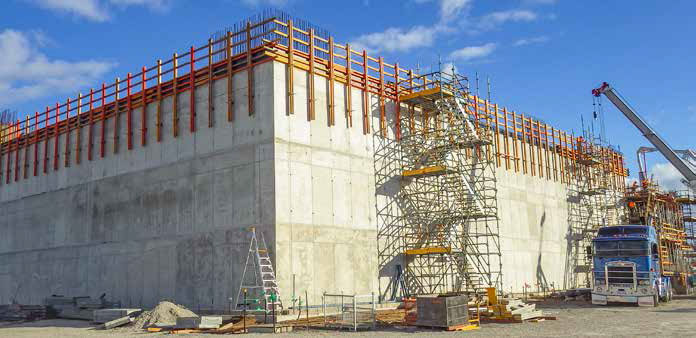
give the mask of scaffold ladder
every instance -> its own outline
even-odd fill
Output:
[[[272,311],[275,306],[275,311],[282,310],[282,303],[279,298],[279,288],[276,279],[272,263],[262,231],[257,234],[255,226],[248,229],[251,233],[251,238],[249,248],[237,298],[236,309],[241,311],[245,306],[247,310],[260,310],[268,312]]]

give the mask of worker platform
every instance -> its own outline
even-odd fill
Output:
[[[434,105],[437,100],[444,98],[452,97],[455,95],[452,91],[445,89],[440,86],[435,86],[435,87],[418,91],[411,93],[399,96],[399,100],[403,103],[416,106],[427,108]]]

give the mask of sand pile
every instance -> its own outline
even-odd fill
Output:
[[[182,306],[166,301],[162,301],[152,310],[143,312],[140,316],[137,317],[132,327],[140,329],[157,326],[164,326],[175,325],[178,317],[193,317],[198,315]]]

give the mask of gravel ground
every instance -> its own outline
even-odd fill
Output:
[[[504,336],[547,337],[572,336],[600,336],[623,337],[650,336],[696,337],[696,298],[676,300],[668,304],[663,304],[656,308],[650,307],[614,306],[600,307],[580,302],[547,302],[536,305],[544,310],[546,314],[558,317],[555,321],[549,320],[537,323],[507,324],[484,324],[480,330],[465,332],[446,332],[426,330],[413,327],[398,327],[355,333],[317,330],[307,331],[298,330],[292,333],[274,335],[274,337],[287,336],[292,337],[319,336],[409,336],[414,335],[445,336],[495,337]],[[105,331],[96,329],[87,322],[66,320],[46,320],[34,322],[14,324],[0,323],[0,337],[95,337],[100,336],[123,337],[151,337],[164,335],[159,333],[134,332],[126,329]],[[214,337],[208,334],[186,334],[181,337]],[[251,336],[262,336],[260,333]]]

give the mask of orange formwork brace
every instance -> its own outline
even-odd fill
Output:
[[[329,60],[328,64],[329,86],[329,100],[328,123],[329,126],[335,126],[335,112],[334,89],[334,44],[333,37],[329,37]]]
[[[369,119],[370,115],[368,109],[370,108],[368,91],[369,91],[368,65],[368,59],[366,50],[363,50],[363,84],[364,82],[363,91],[363,134],[368,134],[370,131],[370,126]]]
[[[383,57],[380,56],[378,60],[379,68],[379,114],[380,112],[379,118],[379,122],[380,132],[383,138],[387,136],[386,129],[386,116],[385,101],[384,94],[385,96],[384,87],[384,66]]]
[[[232,43],[231,41],[232,37],[232,33],[228,31],[227,33],[226,42],[227,69],[227,118],[228,122],[234,121],[234,99],[233,84],[232,53]]]
[[[314,41],[314,29],[310,29],[309,36],[309,63],[308,82],[307,86],[308,92],[308,121],[311,121],[315,119],[315,112],[314,73],[315,62]]]
[[[255,113],[254,101],[255,95],[253,86],[254,84],[253,72],[254,68],[252,62],[252,53],[251,51],[252,47],[251,42],[252,38],[251,31],[251,23],[247,20],[246,31],[246,57],[247,79],[247,88],[248,110],[248,115],[252,117]]]
[[[349,44],[346,44],[346,75],[345,98],[345,112],[349,127],[352,127],[352,65],[352,52]]]
[[[395,95],[396,98],[394,102],[395,106],[395,136],[397,140],[401,140],[401,127],[400,123],[401,119],[401,104],[399,98],[400,93],[399,92],[399,68],[398,63],[395,63],[394,67]]]
[[[295,51],[294,44],[294,28],[292,20],[288,20],[288,64],[286,68],[287,70],[286,88],[287,92],[287,114],[289,115],[294,114],[294,55]]]
[[[208,129],[213,127],[214,114],[213,85],[214,87],[213,74],[213,50],[212,39],[208,39],[208,84]]]

